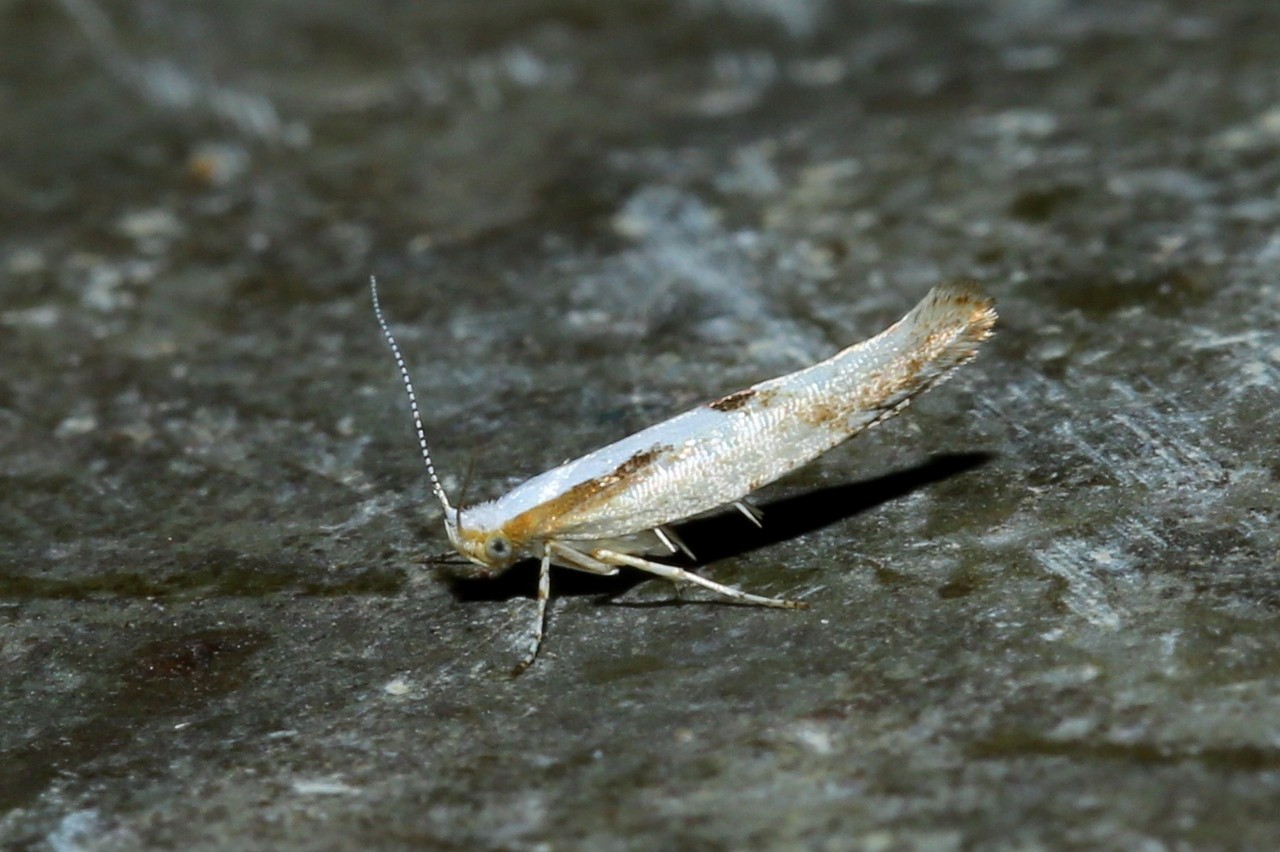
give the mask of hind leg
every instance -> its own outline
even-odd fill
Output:
[[[650,561],[627,554],[606,550],[595,550],[590,554],[593,558],[606,565],[633,567],[671,580],[678,583],[683,582],[699,585],[734,600],[758,605],[783,608],[808,608],[804,602],[778,598],[770,598],[745,592],[735,588],[714,582],[699,575],[677,567]]]

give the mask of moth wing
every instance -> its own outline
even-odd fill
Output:
[[[940,382],[975,355],[979,344],[989,336],[996,317],[991,299],[973,282],[950,282],[934,288],[906,316],[880,334],[803,370],[765,381],[689,411],[531,479],[501,499],[512,534],[519,538],[590,540],[623,537],[729,505],[902,410],[913,397]]]

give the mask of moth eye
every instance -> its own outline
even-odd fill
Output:
[[[500,535],[495,535],[487,539],[485,547],[487,555],[491,558],[500,560],[508,557],[511,552],[511,547],[506,538]]]

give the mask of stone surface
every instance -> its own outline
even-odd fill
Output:
[[[0,845],[21,849],[471,847],[498,848],[1274,848],[1280,841],[1280,567],[1276,556],[1280,354],[1280,6],[1267,2],[693,0],[226,4],[7,0],[0,10],[0,702]],[[731,513],[686,529],[707,575],[761,593],[804,597],[804,613],[729,606],[640,577],[557,576],[546,653],[526,676],[509,678],[531,619],[534,573],[525,565],[491,582],[454,576],[414,561],[447,546],[421,470],[397,378],[372,319],[365,280],[373,271],[415,373],[438,463],[452,492],[476,499],[698,402],[791,368],[880,329],[941,278],[983,279],[1001,304],[1000,333],[974,365],[900,417],[762,493],[763,532]]]

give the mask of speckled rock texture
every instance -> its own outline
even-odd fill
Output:
[[[389,3],[0,0],[0,847],[27,850],[465,848],[504,849],[1260,849],[1280,847],[1280,3],[1176,0],[655,0]],[[974,276],[997,297],[1002,323],[978,360],[901,416],[760,493],[762,531],[731,511],[683,527],[703,574],[761,594],[804,598],[806,612],[735,606],[634,573],[606,579],[557,571],[544,656],[521,678],[510,677],[531,625],[536,569],[526,564],[486,581],[422,560],[447,548],[393,365],[369,310],[372,272],[416,378],[437,463],[450,492],[473,502],[699,402],[802,365],[881,329],[941,279]]]

